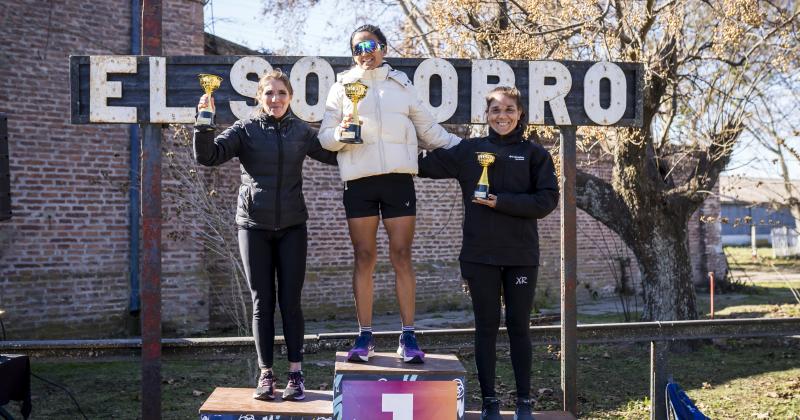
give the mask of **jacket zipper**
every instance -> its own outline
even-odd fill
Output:
[[[278,165],[277,182],[275,200],[275,223],[274,230],[280,230],[281,214],[281,205],[280,194],[282,178],[283,152],[283,134],[281,130],[281,122],[279,121],[277,125],[278,153]]]
[[[378,117],[379,121],[378,141],[379,153],[381,161],[381,173],[386,174],[386,165],[384,147],[383,143],[382,128],[382,112],[380,104],[380,97],[375,90],[377,109],[378,107]],[[373,82],[377,85],[378,81]]]

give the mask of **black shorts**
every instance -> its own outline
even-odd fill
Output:
[[[343,199],[347,219],[381,215],[383,219],[406,216],[416,216],[416,202],[413,178],[411,174],[386,174],[362,178],[346,182]]]

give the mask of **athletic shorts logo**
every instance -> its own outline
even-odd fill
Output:
[[[406,207],[410,207],[410,201],[406,201],[408,202],[405,202]]]
[[[528,284],[527,281],[527,277],[525,276],[519,276],[521,277],[516,277],[516,285]]]

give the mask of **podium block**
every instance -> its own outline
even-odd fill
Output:
[[[325,391],[305,390],[306,398],[302,401],[282,401],[279,396],[273,401],[260,401],[252,398],[253,388],[220,388],[215,389],[199,410],[201,420],[324,420],[329,420],[332,416],[332,402],[333,396],[331,391]]]
[[[333,420],[407,420],[418,419],[463,420],[465,412],[465,369],[455,355],[428,354],[424,364],[405,364],[395,353],[376,353],[368,363],[356,363],[346,362],[346,352],[338,352],[336,356],[333,399]]]

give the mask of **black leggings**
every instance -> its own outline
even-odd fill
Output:
[[[277,272],[277,299],[279,303],[289,362],[301,362],[304,331],[304,322],[301,305],[301,294],[305,276],[307,245],[307,231],[305,223],[276,231],[239,229],[238,234],[239,246],[247,279],[250,287],[253,303],[252,329],[260,368],[271,368],[273,364],[273,352],[275,332],[274,323],[274,316],[276,300],[276,284],[275,280]]]
[[[510,345],[511,360],[515,378],[517,398],[528,398],[530,394],[530,373],[532,361],[532,349],[529,331],[530,314],[534,297],[538,266],[500,266],[472,263],[461,261],[461,274],[468,283],[472,301],[476,327],[475,340],[475,356],[482,397],[495,397],[496,340],[501,318],[501,294],[505,305],[505,316]]]

